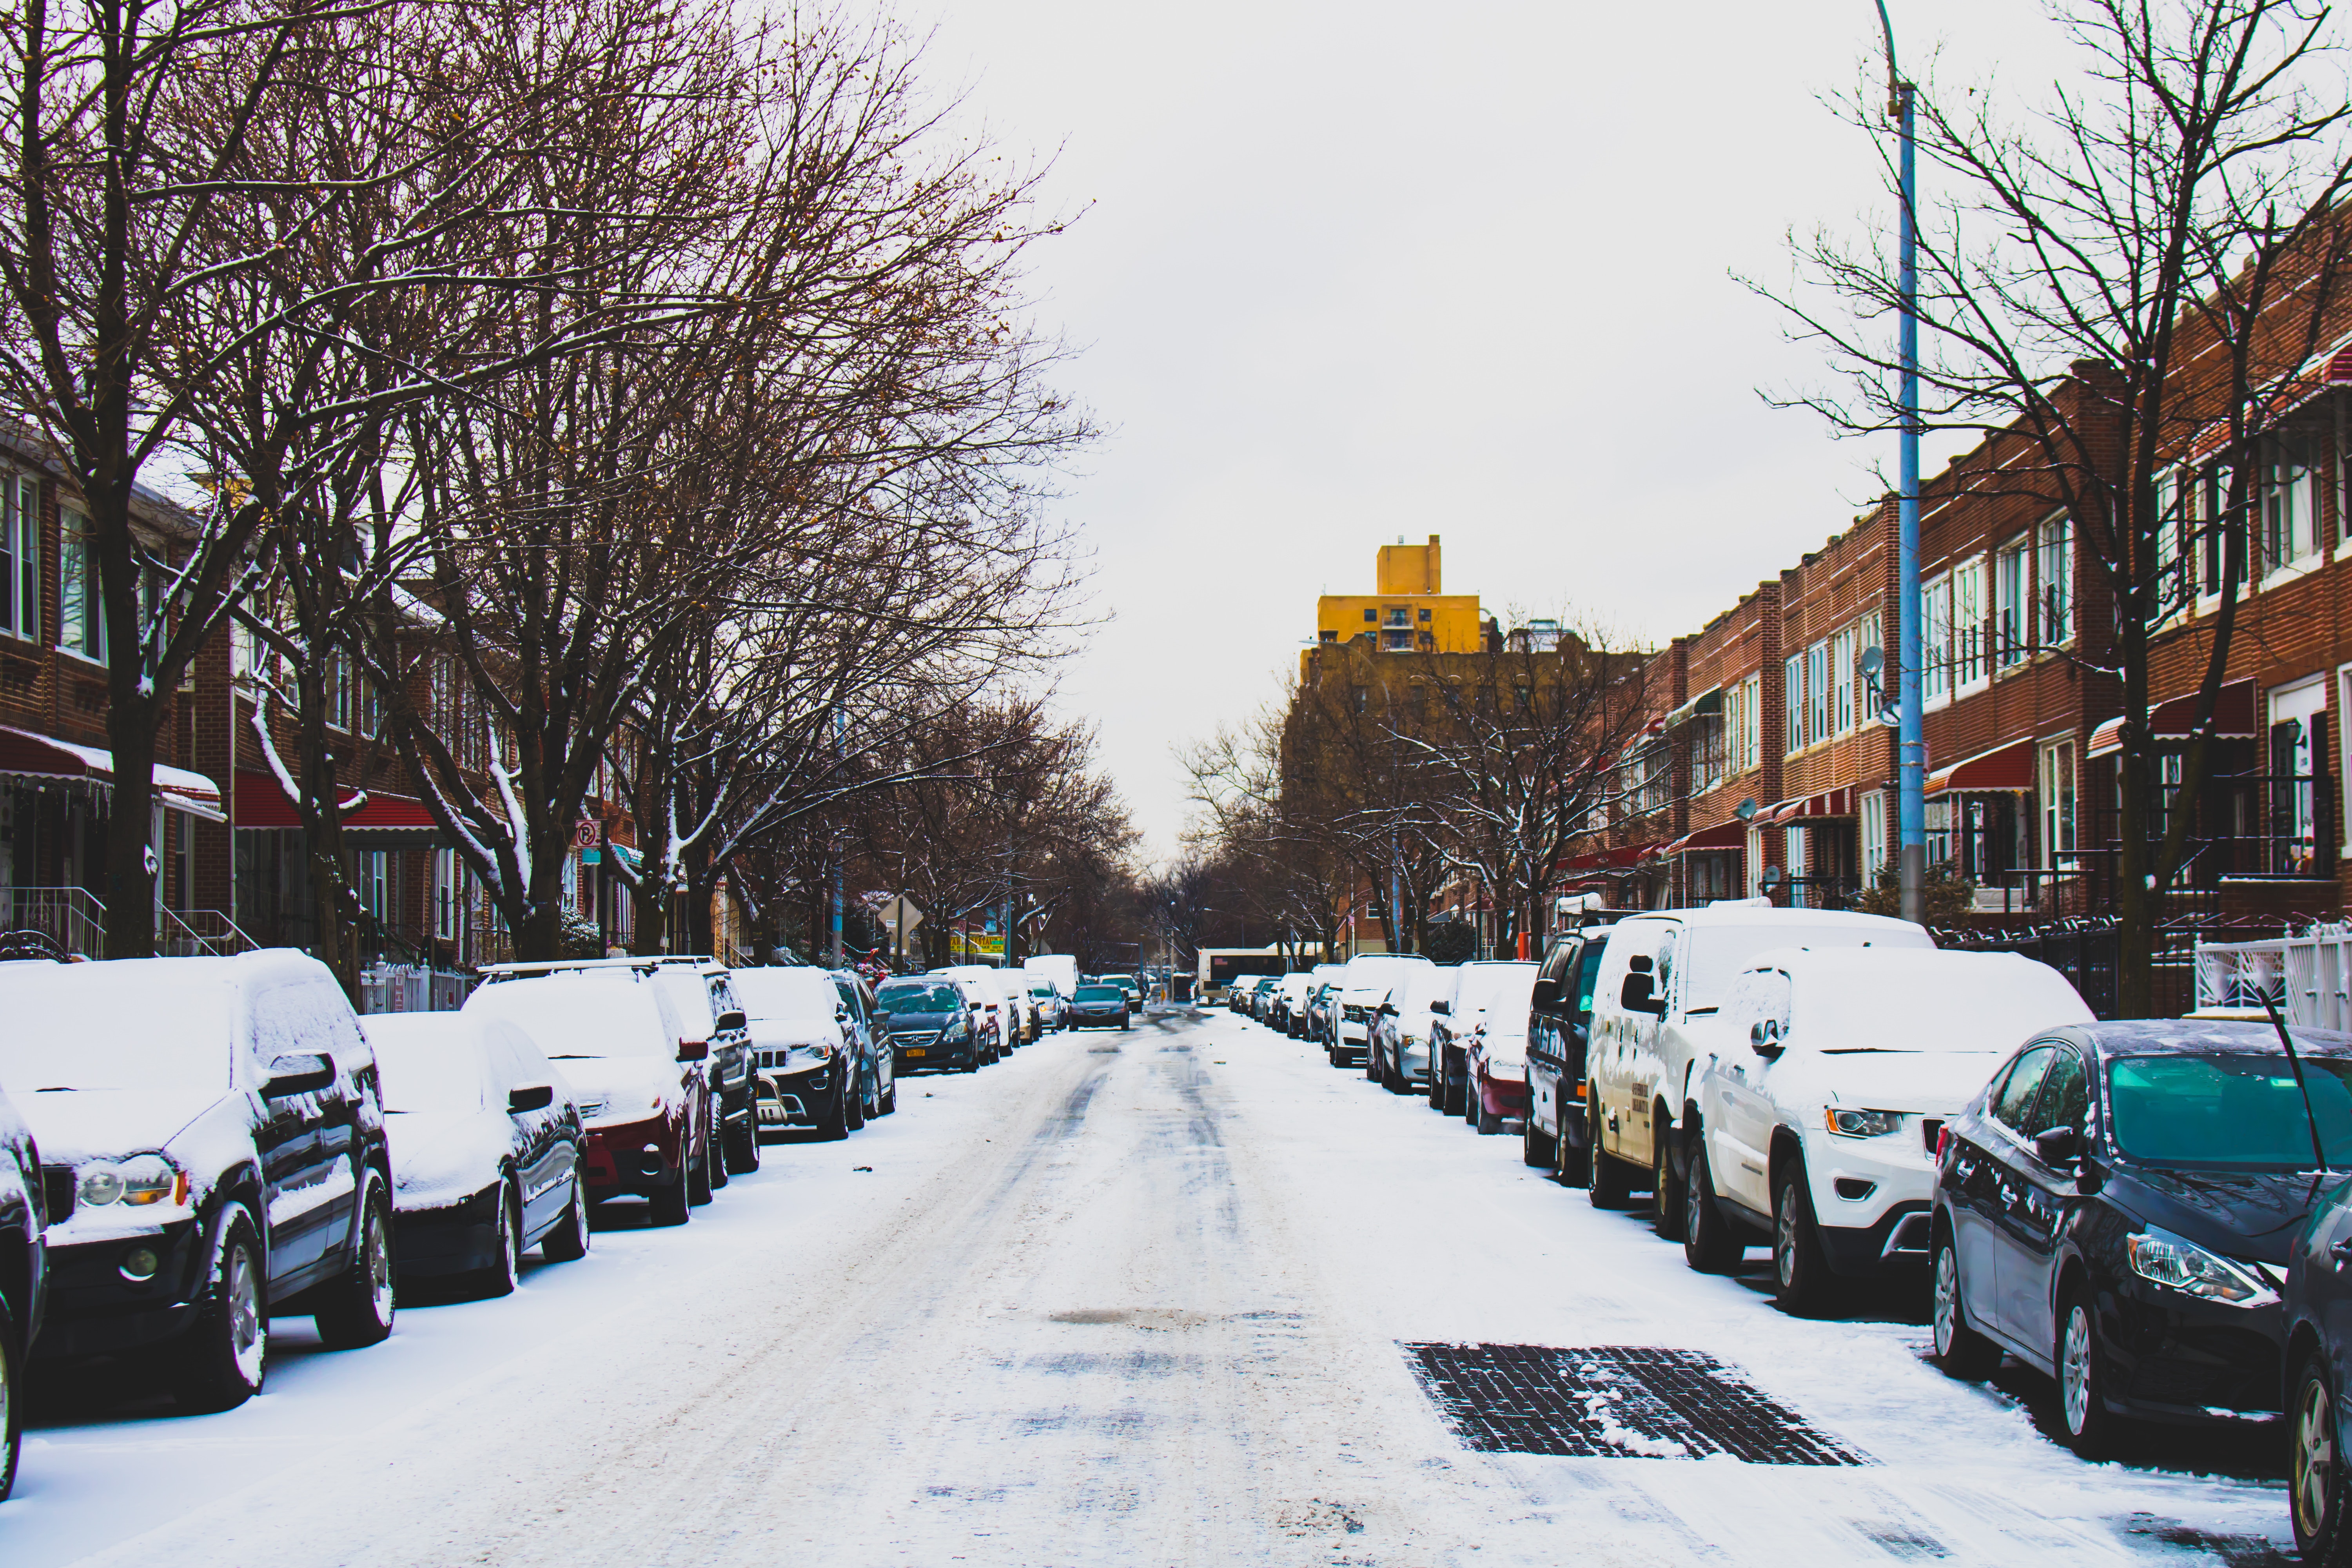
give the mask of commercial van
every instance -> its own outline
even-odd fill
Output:
[[[1685,1154],[1680,1136],[1703,1058],[1727,1046],[1719,1012],[1737,979],[1756,954],[1778,948],[1933,948],[1932,937],[1918,924],[1879,916],[1739,904],[1644,913],[1623,920],[1612,929],[1595,977],[1588,1046],[1587,1146],[1592,1151],[1588,1188],[1596,1205],[1615,1206],[1634,1188],[1654,1191],[1661,1234],[1680,1237],[1679,1197]]]

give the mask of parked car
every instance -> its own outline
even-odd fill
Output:
[[[1126,993],[1130,1015],[1140,1012],[1142,994],[1139,984],[1135,976],[1125,974],[1106,974],[1099,977],[1099,983],[1118,986]]]
[[[1042,981],[1053,986],[1056,994],[1066,1002],[1074,992],[1079,981],[1076,959],[1069,954],[1038,954],[1024,960],[1022,969],[1034,981]]]
[[[2193,1019],[2087,1023],[2036,1035],[1997,1069],[1990,1081],[1943,1130],[1933,1217],[1934,1353],[1948,1373],[1970,1380],[1989,1374],[2004,1351],[2057,1381],[2063,1426],[2078,1454],[2105,1454],[2132,1418],[2197,1425],[2279,1410],[2287,1330],[2277,1291],[2329,1169],[2352,1168],[2352,1036],[2296,1028],[2293,1061],[2268,1024]],[[2326,1152],[2318,1159],[2305,1088]]]
[[[1937,1135],[2007,1054],[2037,1030],[2092,1021],[2093,1013],[2061,973],[2021,955],[1918,950],[1780,950],[1757,956],[1734,984],[1722,1011],[1734,1044],[1702,1064],[1694,1094],[1684,1243],[1692,1268],[1720,1273],[1736,1268],[1751,1241],[1771,1243],[1779,1298],[1790,1310],[1811,1312],[1836,1304],[1854,1280],[1927,1260]]]
[[[887,1042],[887,1014],[882,1013],[872,987],[853,969],[837,969],[831,972],[835,986],[849,1014],[845,1025],[866,1068],[865,1111],[868,1119],[894,1113],[897,1108],[895,1054]]]
[[[1296,1036],[1296,1018],[1303,1011],[1307,995],[1314,982],[1306,971],[1295,971],[1279,977],[1270,1010],[1270,1024],[1286,1035]]]
[[[524,1253],[536,1245],[550,1262],[579,1259],[591,1247],[583,1162],[587,1133],[568,1085],[528,1036],[510,1023],[455,1012],[376,1015],[361,1021],[377,1064],[392,1167],[397,1281],[404,1287],[428,1280],[456,1280],[488,1297],[509,1294],[519,1280]]]
[[[1426,1082],[1433,1024],[1451,1003],[1461,970],[1459,965],[1435,965],[1411,973],[1374,1013],[1367,1051],[1366,1076],[1394,1093],[1405,1094]]]
[[[1127,995],[1121,988],[1108,984],[1080,984],[1068,1008],[1068,1026],[1073,1030],[1089,1027],[1116,1027],[1124,1030],[1130,1026]]]
[[[2305,1563],[2339,1563],[2345,1552],[2347,1488],[2352,1486],[2352,1462],[2346,1458],[2352,1424],[2347,1417],[2346,1391],[2352,1370],[2352,1283],[2345,1275],[2352,1258],[2352,1180],[2335,1179],[2294,1242],[2286,1271],[2282,1310],[2285,1329],[2284,1407],[2290,1424],[2288,1500],[2296,1544]],[[2319,1077],[2307,1063],[2304,1080],[2312,1091],[2312,1108],[2335,1171],[2352,1163],[2344,1146],[2352,1143],[2352,1102],[2334,1072]]]
[[[461,1011],[467,1016],[502,1019],[520,1027],[570,1081],[587,1134],[585,1161],[591,1205],[637,1197],[649,1203],[653,1223],[663,1226],[688,1223],[692,1207],[711,1201],[710,1168],[717,1159],[714,1103],[701,1068],[709,1048],[674,1011],[666,991],[652,984],[649,967],[625,964],[596,967],[490,966]]]
[[[711,1185],[722,1188],[730,1174],[756,1172],[760,1163],[751,1037],[742,1004],[732,986],[730,970],[708,958],[666,957],[655,960],[654,978],[688,1029],[686,1037],[699,1037],[708,1043],[709,1055],[701,1065],[714,1107],[719,1157],[712,1163]]]
[[[1475,1131],[1486,1136],[1499,1131],[1505,1120],[1526,1120],[1528,1100],[1528,1041],[1529,998],[1540,966],[1531,961],[1489,961],[1464,966],[1455,996],[1434,1020],[1433,1059],[1460,1075],[1459,1088],[1450,1094],[1455,1110]]]
[[[1040,1028],[1057,1032],[1065,1026],[1066,999],[1050,981],[1037,980],[1029,986],[1029,994],[1039,1018]]]
[[[16,1105],[40,1146],[48,1213],[45,1316],[32,1353],[44,1361],[138,1352],[185,1410],[221,1410],[241,1404],[263,1386],[270,1317],[314,1314],[321,1342],[336,1350],[376,1343],[392,1331],[394,1273],[391,1173],[373,1060],[342,991],[322,963],[292,950],[266,950],[237,956],[0,965],[0,1081],[26,1087]]]
[[[738,971],[736,991],[748,1017],[761,1132],[776,1137],[793,1128],[814,1130],[824,1139],[841,1139],[864,1126],[871,1099],[872,1068],[852,1026],[849,1006],[828,971],[807,965],[777,965]]]
[[[1435,969],[1430,959],[1417,955],[1359,954],[1349,961],[1339,979],[1340,993],[1333,1035],[1326,1051],[1334,1067],[1362,1066],[1369,1051],[1370,1026],[1378,1008],[1387,1002],[1393,990],[1411,976]]]
[[[1338,966],[1334,966],[1331,973],[1321,975],[1316,982],[1305,1007],[1302,1027],[1297,1031],[1297,1037],[1324,1044],[1328,1054],[1339,1003],[1339,982]]]
[[[1554,936],[1530,992],[1528,1044],[1528,1109],[1523,1127],[1523,1157],[1528,1164],[1548,1165],[1558,1178],[1573,1185],[1585,1185],[1590,1174],[1590,1127],[1587,1118],[1587,1048],[1595,985],[1610,927],[1597,924]],[[1458,1112],[1462,1107],[1449,1102],[1444,1109]]]
[[[877,1005],[887,1011],[895,1068],[954,1068],[969,1072],[981,1066],[982,1040],[967,994],[951,980],[933,975],[892,978],[884,982],[877,994]]]
[[[45,1237],[48,1212],[37,1143],[4,1092],[0,1094],[0,1501],[10,1494],[19,1461],[25,1368],[30,1346],[40,1330],[47,1276]]]
[[[1927,948],[1934,944],[1923,926],[1865,914],[1737,905],[1643,913],[1622,920],[1610,931],[1594,992],[1588,1062],[1587,1140],[1593,1152],[1588,1193],[1596,1207],[1620,1207],[1633,1188],[1653,1191],[1654,1219],[1662,1237],[1680,1237],[1679,1181],[1688,1154],[1681,1132],[1700,1060],[1722,1043],[1718,1010],[1734,979],[1754,954],[1782,946]]]
[[[975,1001],[984,1018],[983,1063],[991,1063],[1012,1051],[1018,1043],[1019,1026],[1017,1011],[1000,983],[996,971],[987,966],[961,965],[929,972],[953,980]]]

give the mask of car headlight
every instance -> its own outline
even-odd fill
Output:
[[[184,1205],[188,1194],[187,1177],[163,1156],[151,1152],[119,1162],[99,1161],[82,1164],[77,1171],[78,1205],[95,1207],[121,1204],[142,1207],[165,1202]]]
[[[1866,1138],[1888,1135],[1900,1130],[1904,1118],[1903,1113],[1879,1110],[1860,1110],[1832,1106],[1825,1108],[1826,1131],[1835,1135],[1852,1138]]]
[[[2149,1281],[2198,1298],[2238,1304],[2252,1304],[2270,1296],[2269,1289],[2236,1264],[2180,1237],[2157,1229],[2126,1236],[2125,1243],[2126,1257],[2134,1272]]]
[[[942,1043],[953,1043],[962,1041],[970,1037],[969,1020],[960,1017],[954,1024],[944,1031],[940,1037]]]

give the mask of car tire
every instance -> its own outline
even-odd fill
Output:
[[[754,1173],[761,1168],[761,1157],[758,1134],[756,1097],[742,1122],[727,1124],[723,1129],[721,1142],[724,1168],[730,1175]]]
[[[1833,1290],[1811,1200],[1810,1185],[1801,1159],[1791,1161],[1783,1170],[1774,1194],[1774,1280],[1777,1297],[1783,1309],[1801,1315],[1816,1315],[1826,1309]]]
[[[862,1084],[853,1083],[845,1085],[844,1102],[844,1113],[847,1130],[853,1131],[863,1130],[867,1120],[866,1100]]]
[[[886,1115],[894,1114],[897,1109],[895,1071],[892,1085],[882,1096],[879,1104],[880,1113]]]
[[[817,1129],[819,1140],[828,1142],[844,1140],[847,1137],[850,1130],[847,1119],[848,1087],[845,1084],[836,1090],[830,1109],[824,1121]]]
[[[395,1267],[391,1207],[382,1177],[370,1167],[362,1184],[359,1215],[359,1237],[352,1261],[342,1277],[321,1288],[314,1318],[320,1340],[330,1350],[362,1349],[388,1338],[394,1326]]]
[[[1673,1173],[1671,1139],[1673,1135],[1662,1105],[1654,1108],[1652,1123],[1654,1150],[1651,1184],[1654,1233],[1663,1239],[1673,1241],[1682,1237],[1681,1191]]]
[[[1686,1265],[1696,1272],[1726,1275],[1736,1270],[1744,1258],[1745,1243],[1732,1223],[1726,1219],[1715,1197],[1703,1127],[1694,1123],[1688,1177],[1682,1194],[1682,1238]]]
[[[1592,1207],[1615,1211],[1626,1206],[1630,1192],[1630,1179],[1623,1165],[1603,1152],[1600,1138],[1600,1117],[1597,1104],[1588,1105],[1588,1199]]]
[[[2099,1460],[2111,1456],[2126,1423],[2106,1408],[2104,1396],[2108,1376],[2105,1357],[2099,1343],[2095,1300],[2089,1289],[2078,1279],[2068,1290],[2061,1305],[2054,1360],[2058,1373],[2061,1420],[2070,1447],[2080,1459]]]
[[[591,1247],[590,1214],[584,1185],[575,1172],[566,1214],[540,1243],[542,1258],[549,1262],[574,1261],[585,1256]]]
[[[1426,1098],[1431,1110],[1442,1111],[1445,1096],[1444,1087],[1444,1056],[1442,1048],[1433,1039],[1430,1056],[1430,1064],[1426,1086]]]
[[[1441,1110],[1446,1115],[1461,1115],[1466,1106],[1466,1065],[1459,1072],[1449,1067],[1441,1092]]]
[[[2324,1353],[2315,1349],[2306,1357],[2293,1386],[2288,1411],[2291,1425],[2289,1490],[2290,1510],[2296,1544],[2304,1562],[2317,1568],[2332,1568],[2345,1561],[2348,1545],[2344,1521],[2347,1500],[2346,1464],[2337,1440],[2338,1422],[2335,1394]]]
[[[1588,1185],[1591,1168],[1591,1150],[1575,1144],[1566,1134],[1566,1109],[1563,1105],[1560,1114],[1561,1135],[1554,1140],[1556,1152],[1552,1173],[1555,1180],[1567,1186],[1580,1188]]]
[[[981,1064],[978,1049],[976,1045],[970,1054],[966,1062],[961,1070],[966,1073],[976,1073]]]
[[[198,1311],[187,1332],[172,1348],[165,1380],[180,1410],[193,1414],[221,1412],[239,1406],[261,1390],[265,1379],[268,1331],[266,1274],[257,1230],[249,1211],[237,1204],[223,1217]]]
[[[714,1096],[705,1130],[703,1164],[708,1184],[713,1193],[727,1185],[731,1177],[725,1157],[725,1126]]]
[[[1482,1136],[1493,1135],[1502,1131],[1502,1118],[1488,1107],[1483,1077],[1472,1079],[1467,1088],[1467,1097],[1470,1102],[1470,1121],[1476,1132]]]
[[[706,1138],[699,1152],[691,1157],[686,1170],[683,1185],[689,1206],[706,1205],[713,1201],[709,1142]]]
[[[1532,1110],[1532,1092],[1528,1111],[1522,1121],[1522,1152],[1523,1164],[1534,1168],[1549,1170],[1557,1159],[1556,1139],[1540,1131]]]
[[[523,1244],[520,1198],[509,1185],[501,1191],[498,1258],[488,1267],[477,1272],[471,1282],[477,1299],[491,1299],[513,1294],[519,1284]]]
[[[1968,1324],[1955,1238],[1948,1232],[1937,1237],[1932,1263],[1931,1306],[1932,1356],[1944,1374],[1961,1381],[1980,1382],[1997,1369],[2002,1355],[1998,1346]]]
[[[5,1300],[0,1300],[0,1501],[5,1501],[12,1490],[20,1458],[23,1391],[21,1373],[24,1352],[15,1318]]]

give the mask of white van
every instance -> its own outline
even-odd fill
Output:
[[[1933,940],[1921,925],[1877,915],[1741,905],[1646,912],[1622,921],[1612,929],[1596,979],[1588,1047],[1588,1133],[1592,1152],[1588,1190],[1595,1206],[1618,1207],[1636,1187],[1655,1191],[1659,1233],[1680,1238],[1679,1191],[1685,1154],[1680,1135],[1701,1058],[1723,1047],[1717,1013],[1737,977],[1758,953],[1785,947],[1933,949]]]

